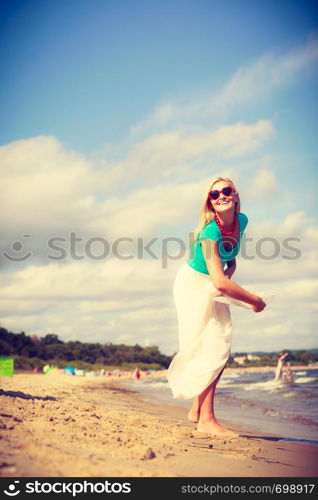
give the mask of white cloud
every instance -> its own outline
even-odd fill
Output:
[[[100,188],[101,176],[98,172],[93,174],[92,165],[83,156],[73,151],[65,151],[61,144],[56,138],[47,136],[41,136],[33,138],[14,142],[0,148],[0,160],[2,169],[1,198],[6,211],[5,218],[2,212],[4,226],[7,230],[20,228],[25,231],[45,230],[48,224],[51,228],[76,226],[84,226],[87,222],[85,215],[96,207],[94,192]]]
[[[292,329],[293,325],[292,321],[287,321],[282,324],[275,324],[264,328],[263,333],[264,336],[270,336],[275,338],[274,342],[277,342],[277,338],[281,337],[285,337],[287,335],[292,333]]]
[[[14,296],[8,300],[4,299],[0,299],[0,306],[2,314],[2,317],[17,316],[19,315],[24,317],[29,315],[40,314],[44,312],[51,307],[54,303],[54,301],[34,300],[30,300],[26,299],[16,300]]]
[[[45,247],[48,238],[54,236],[67,237],[71,231],[81,231],[80,236],[95,233],[99,236],[125,236],[149,234],[160,225],[169,225],[185,218],[194,205],[206,174],[205,161],[214,157],[227,158],[241,157],[255,151],[273,135],[273,126],[270,121],[261,120],[253,124],[238,123],[199,133],[186,133],[182,130],[151,136],[132,147],[125,159],[107,167],[97,168],[87,159],[73,151],[68,151],[53,137],[42,136],[9,144],[0,148],[0,160],[4,173],[0,190],[0,194],[6,214],[1,221],[7,240],[2,235],[2,245],[8,251],[18,232],[31,234],[32,239],[24,242],[26,251],[36,246],[38,254]],[[195,174],[198,158],[201,158],[201,174]],[[128,191],[130,185],[137,182],[140,188]],[[194,175],[199,175],[198,181],[193,181]],[[180,205],[184,198],[185,204]]]
[[[309,227],[308,226],[305,230],[305,236],[308,242],[312,244],[318,243],[318,228],[313,226]]]
[[[273,124],[268,120],[261,120],[251,125],[241,123],[237,123],[233,125],[223,126],[211,131],[205,132],[191,132],[180,129],[176,129],[172,131],[153,135],[136,145],[132,152],[127,158],[127,162],[138,163],[144,164],[146,161],[150,167],[159,164],[165,165],[165,161],[175,162],[177,165],[181,162],[192,160],[208,153],[213,153],[219,155],[224,158],[230,158],[239,157],[253,152],[268,139],[272,137],[274,130]]]
[[[276,88],[283,85],[287,85],[301,72],[316,65],[318,61],[318,39],[310,38],[306,43],[280,54],[265,54],[248,66],[240,67],[218,93],[205,92],[201,95],[197,95],[191,100],[182,101],[177,99],[169,102],[163,102],[146,118],[132,128],[132,134],[141,134],[167,127],[177,127],[182,123],[184,127],[188,123],[192,128],[194,123],[214,120],[230,113],[235,109],[240,108],[271,92]]]
[[[226,108],[249,101],[257,99],[260,95],[264,95],[272,91],[275,87],[289,83],[292,78],[300,71],[317,63],[318,61],[318,40],[312,39],[303,45],[295,48],[279,56],[272,54],[266,55],[260,58],[248,67],[239,69],[236,73],[215,98],[213,104],[222,108]]]
[[[278,189],[278,183],[274,172],[267,169],[259,169],[256,173],[254,178],[250,182],[246,191],[246,192],[251,199],[256,199],[262,197],[266,197],[266,199],[270,199],[274,197],[277,193]]]
[[[163,321],[161,320],[167,320],[171,322],[174,318],[175,312],[174,308],[162,308],[159,310],[156,308],[150,308],[146,309],[140,309],[123,314],[123,319],[126,320],[133,325],[138,324],[141,322],[145,322],[149,325],[153,325],[153,323],[157,323],[157,325]]]

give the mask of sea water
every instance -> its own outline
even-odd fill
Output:
[[[266,371],[225,371],[217,385],[215,403],[216,416],[221,420],[240,426],[247,431],[268,433],[279,439],[302,443],[318,444],[318,369],[304,369],[298,370],[294,368],[293,373],[294,379],[293,383],[274,382],[274,371]],[[138,381],[133,381],[133,388],[143,394],[144,398],[151,397],[168,404],[190,408],[192,400],[173,399],[172,394],[165,377],[155,378],[145,376]]]

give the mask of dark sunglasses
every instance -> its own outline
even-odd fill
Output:
[[[229,196],[235,193],[235,189],[231,186],[227,186],[229,187],[223,187],[221,191],[217,190],[210,191],[209,194],[210,198],[214,199],[212,200],[216,200],[220,197],[219,196],[221,193],[226,196]]]

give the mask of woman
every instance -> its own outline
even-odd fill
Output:
[[[175,398],[195,398],[188,416],[189,421],[198,422],[198,431],[224,436],[236,435],[222,426],[217,420],[214,413],[214,397],[216,386],[222,374],[230,355],[231,336],[232,326],[229,305],[216,299],[225,296],[225,301],[236,300],[250,305],[254,312],[261,312],[266,305],[262,298],[249,292],[230,280],[236,269],[235,258],[239,251],[241,238],[248,221],[247,216],[240,212],[240,198],[231,179],[219,177],[210,183],[205,194],[200,216],[199,224],[194,234],[194,242],[191,247],[190,258],[182,264],[177,274],[174,285],[174,299],[176,304],[178,319],[180,351],[174,358],[168,370],[168,381]]]

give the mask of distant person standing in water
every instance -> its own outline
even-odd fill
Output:
[[[285,365],[283,369],[282,376],[282,380],[284,383],[291,384],[294,382],[294,377],[291,366],[291,357],[290,355],[285,358]]]
[[[277,382],[282,376],[282,372],[285,360],[288,355],[288,352],[286,352],[281,354],[278,360],[276,369],[274,381]]]
[[[210,182],[205,193],[198,226],[194,234],[194,243],[190,250],[191,257],[179,267],[173,290],[178,319],[180,350],[170,364],[167,375],[169,384],[175,398],[194,399],[188,418],[191,422],[198,422],[198,431],[224,436],[236,436],[233,432],[225,428],[217,421],[214,411],[214,397],[216,388],[230,355],[232,325],[229,304],[216,301],[215,297],[229,297],[250,305],[254,312],[261,312],[266,305],[262,298],[246,290],[231,280],[236,268],[236,257],[239,251],[241,238],[248,222],[247,216],[240,211],[240,198],[232,180],[227,178],[218,177]]]
[[[285,384],[293,384],[294,380],[294,377],[293,372],[291,367],[291,363],[286,363],[286,366],[282,376],[283,382],[285,382]]]

